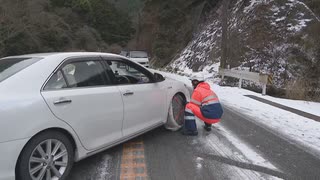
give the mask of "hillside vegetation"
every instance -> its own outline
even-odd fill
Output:
[[[192,34],[199,24],[201,15],[207,5],[214,7],[217,1],[213,0],[179,0],[173,1],[151,0],[0,0],[0,57],[4,56],[28,53],[41,52],[64,51],[98,51],[118,53],[122,49],[129,50],[133,49],[146,50],[154,57],[154,65],[161,66],[168,64],[178,51],[184,48],[187,43],[191,40]]]
[[[86,50],[87,51],[108,51],[112,45],[116,44],[124,47],[132,37],[135,32],[128,14],[118,10],[114,5],[104,0],[25,0],[1,0],[0,5],[0,56],[4,56],[28,53],[41,52]]]

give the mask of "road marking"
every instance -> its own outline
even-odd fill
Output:
[[[123,150],[121,160],[121,165],[120,180],[145,180],[149,179],[147,174],[147,170],[145,161],[144,150],[144,146],[143,141],[139,141],[129,142],[124,144],[123,146]]]

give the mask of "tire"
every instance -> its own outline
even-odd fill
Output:
[[[176,94],[172,99],[169,107],[167,121],[165,124],[165,128],[172,131],[176,131],[182,128],[182,127],[184,123],[184,119],[185,103],[185,98],[180,94]]]
[[[62,133],[55,131],[48,131],[39,134],[32,138],[27,144],[24,148],[20,155],[17,165],[17,180],[32,180],[37,178],[43,176],[40,180],[48,180],[46,179],[55,180],[65,180],[70,172],[74,161],[74,148],[70,140]],[[51,156],[47,155],[51,154]]]

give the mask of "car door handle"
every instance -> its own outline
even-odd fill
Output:
[[[70,103],[73,101],[69,99],[59,99],[59,100],[52,102],[56,105],[61,104]]]
[[[170,86],[169,85],[168,89],[172,89],[174,87]]]
[[[125,92],[123,95],[126,96],[134,95],[134,92],[130,91]]]

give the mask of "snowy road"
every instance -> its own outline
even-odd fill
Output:
[[[139,141],[143,141],[144,145],[144,158],[142,162],[146,167],[146,171],[149,179],[238,179],[320,179],[320,160],[287,140],[275,134],[258,124],[252,119],[236,112],[230,108],[225,106],[225,112],[223,120],[220,124],[216,125],[212,132],[209,133],[203,130],[201,122],[198,122],[199,135],[195,137],[187,137],[182,135],[178,132],[170,132],[160,128],[154,130],[142,136],[138,137]],[[121,164],[122,159],[123,144],[75,164],[71,174],[70,180],[93,180],[120,179],[123,167]]]

